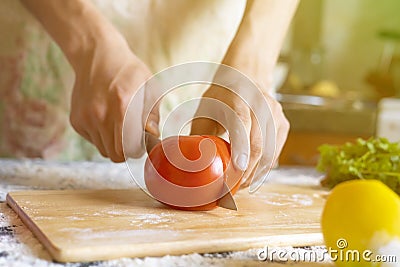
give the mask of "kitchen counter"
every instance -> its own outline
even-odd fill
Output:
[[[206,254],[200,254],[194,253],[189,255],[139,258],[124,258],[108,261],[73,263],[54,263],[47,252],[38,241],[24,225],[18,217],[5,203],[5,197],[8,192],[20,190],[59,189],[121,189],[135,186],[130,176],[125,164],[118,164],[107,162],[73,162],[65,163],[36,160],[15,160],[1,159],[0,165],[0,266],[66,266],[70,267],[97,266],[217,266],[282,266],[282,264],[292,266],[334,266],[327,259],[323,262],[263,262],[258,260],[257,255],[261,248],[244,251]],[[298,184],[317,185],[321,176],[311,168],[279,168],[270,173],[268,181],[290,184]],[[290,248],[283,248],[290,253],[302,253],[306,250],[313,250],[318,255],[322,255],[325,247]]]
[[[319,156],[318,147],[323,144],[341,144],[354,141],[358,138],[362,138],[367,139],[375,135],[377,111],[376,103],[358,100],[326,98],[316,96],[302,95],[278,94],[278,99],[281,101],[284,113],[290,123],[290,131],[284,147],[280,157],[280,164],[291,165],[307,165],[312,166],[317,164]]]

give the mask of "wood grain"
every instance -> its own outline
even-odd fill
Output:
[[[235,197],[239,211],[233,211],[220,208],[206,212],[193,212],[172,210],[152,199],[139,189],[123,190],[68,190],[30,191],[12,192],[7,195],[7,203],[20,217],[47,249],[55,260],[62,262],[104,260],[122,257],[135,257],[171,255],[177,255],[196,252],[201,253],[242,250],[267,246],[297,246],[322,245],[319,221],[327,190],[277,184],[266,184],[256,193],[251,195],[245,190],[238,192]]]

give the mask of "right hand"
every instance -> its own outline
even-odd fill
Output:
[[[123,37],[117,33],[117,36],[100,38],[91,50],[86,51],[78,61],[73,64],[76,76],[71,102],[70,121],[75,130],[86,139],[95,145],[101,154],[115,162],[121,162],[125,160],[124,154],[133,157],[139,157],[145,151],[142,146],[143,122],[142,114],[146,95],[142,91],[134,99],[134,112],[127,113],[124,133],[129,135],[129,144],[122,144],[122,134],[125,115],[132,96],[136,93],[142,84],[151,76],[151,72],[145,64],[132,53]],[[150,115],[150,122],[146,126],[146,130],[158,137],[158,110],[154,110]]]
[[[151,98],[141,91],[136,95],[130,111],[125,119],[124,136],[128,136],[126,144],[122,145],[122,136],[124,119],[131,97],[138,92],[139,87],[151,76],[150,70],[131,51],[125,39],[115,28],[96,8],[90,1],[78,0],[59,1],[45,0],[21,0],[24,5],[41,23],[52,38],[56,41],[75,71],[75,84],[72,94],[70,120],[72,125],[77,132],[95,145],[103,156],[108,157],[115,162],[124,161],[124,155],[131,157],[137,157],[144,153],[144,147],[142,147],[143,121],[143,108],[147,109],[154,101],[144,101]],[[152,123],[146,123],[146,130],[153,134],[158,136],[158,108],[152,111],[149,118]]]

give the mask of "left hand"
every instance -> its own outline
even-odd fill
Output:
[[[203,96],[219,100],[231,107],[241,121],[224,118],[227,114],[220,110],[214,111],[202,100],[199,105],[198,114],[207,111],[222,117],[224,122],[229,130],[229,137],[231,142],[232,156],[233,163],[235,167],[244,171],[242,186],[250,186],[250,193],[259,187],[258,180],[266,175],[270,167],[274,166],[285,142],[289,128],[289,124],[283,113],[281,105],[267,93],[271,83],[272,74],[281,49],[285,34],[299,0],[248,0],[240,26],[226,53],[222,63],[237,69],[248,77],[255,81],[262,93],[249,91],[246,85],[240,87],[240,82],[227,78],[228,82],[237,87],[236,93],[243,96],[245,95],[249,105],[243,102],[239,96],[225,89],[212,85]],[[194,119],[192,126],[192,134],[211,134],[218,135],[226,131],[218,123],[209,119]],[[263,136],[262,132],[273,132],[275,136]],[[267,114],[265,100],[268,104],[271,114]],[[245,131],[238,130],[244,125]],[[275,145],[270,139],[275,140]],[[274,152],[269,153],[270,149]]]

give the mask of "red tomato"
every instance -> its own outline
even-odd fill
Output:
[[[209,210],[217,207],[217,200],[226,194],[223,190],[224,181],[230,189],[231,193],[235,193],[239,186],[242,175],[242,172],[236,171],[231,162],[230,145],[224,139],[214,136],[206,136],[194,135],[192,136],[175,136],[164,139],[161,143],[157,144],[151,151],[145,165],[144,177],[147,188],[152,196],[159,201],[171,207],[186,210]]]

